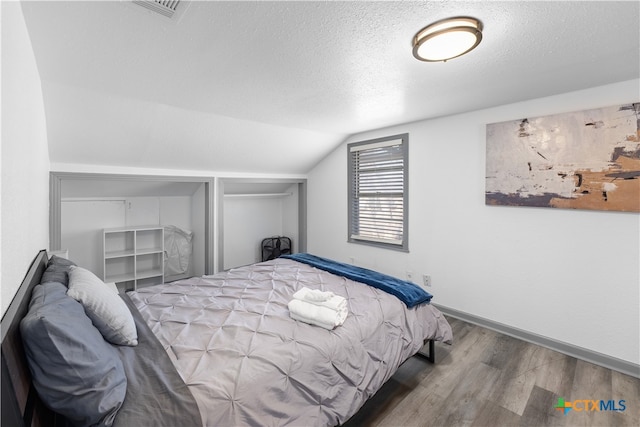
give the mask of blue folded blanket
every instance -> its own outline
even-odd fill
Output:
[[[313,266],[328,272],[348,278],[352,280],[364,283],[384,291],[395,296],[406,304],[410,308],[416,305],[429,302],[433,296],[414,283],[409,282],[371,270],[356,266],[342,263],[306,253],[296,253],[298,254],[284,255],[281,258],[286,258]]]

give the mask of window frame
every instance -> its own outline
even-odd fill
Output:
[[[409,148],[409,134],[405,133],[352,143],[347,144],[348,184],[348,231],[347,242],[366,245],[406,252],[409,252]],[[402,157],[402,204],[403,208],[402,217],[402,235],[399,243],[395,243],[390,239],[379,239],[369,236],[360,236],[356,233],[358,225],[356,218],[360,218],[358,211],[356,194],[357,190],[355,159],[353,159],[354,153],[360,151],[371,150],[382,147],[391,142],[396,140],[400,141]],[[371,148],[363,148],[367,146]]]

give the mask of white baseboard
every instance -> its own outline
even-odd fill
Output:
[[[640,365],[597,352],[540,335],[523,330],[514,327],[437,304],[432,304],[446,315],[520,339],[534,344],[539,345],[564,354],[635,377],[640,379]]]

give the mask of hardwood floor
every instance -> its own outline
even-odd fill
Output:
[[[640,379],[608,369],[456,319],[448,318],[454,331],[454,344],[450,346],[436,343],[436,363],[432,364],[418,357],[410,358],[366,405],[343,426],[349,427],[372,426],[588,426],[640,426]],[[567,414],[555,408],[559,398],[576,405],[575,409],[569,410]],[[623,409],[619,401],[624,400],[625,411],[590,410],[595,407],[600,408],[600,400],[605,400],[605,409],[611,409],[609,400],[615,401],[615,409]]]

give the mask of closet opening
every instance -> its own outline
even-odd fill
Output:
[[[70,259],[102,278],[109,276],[122,269],[123,287],[131,288],[134,283],[151,284],[160,281],[168,282],[182,278],[212,274],[214,270],[213,206],[215,185],[212,178],[71,173],[50,172],[50,251],[66,250]],[[121,230],[125,234],[141,228],[154,228],[163,240],[154,244],[156,255],[150,254],[131,258],[108,255]],[[134,278],[124,283],[127,274],[133,275],[144,266],[144,262],[151,263],[155,270],[161,269],[163,274],[155,274],[152,279]],[[188,245],[191,252],[186,255],[184,249]],[[125,239],[125,246],[130,243]]]
[[[292,242],[292,252],[307,252],[306,199],[306,179],[258,179],[236,178],[219,178],[218,183],[218,252],[218,264],[220,271],[261,261],[261,241],[265,238],[279,236],[289,237]]]

